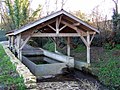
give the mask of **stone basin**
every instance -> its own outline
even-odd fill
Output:
[[[30,70],[36,77],[41,77],[51,75],[62,74],[62,69],[67,67],[66,64],[66,63],[59,61],[53,59],[45,56],[43,55],[39,55],[41,56],[23,56],[23,61],[22,61]]]

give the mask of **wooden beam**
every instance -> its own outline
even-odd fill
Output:
[[[13,52],[14,44],[14,36],[11,36],[11,49]]]
[[[93,39],[96,33],[96,31],[92,36],[90,42],[90,46],[91,44]]]
[[[62,23],[73,29],[77,31],[78,30],[83,34],[87,34],[82,30],[81,30],[74,26],[62,20],[61,23]]]
[[[77,26],[81,25],[79,24],[81,23],[75,23],[72,25]]]
[[[87,63],[90,64],[90,35],[88,31],[87,33],[87,44],[88,42],[87,49]]]
[[[60,34],[52,33],[42,33],[38,32],[40,33],[35,33],[31,36],[34,37],[78,37],[81,36],[77,33],[58,33]],[[85,36],[86,36],[86,35],[85,34]]]
[[[52,30],[56,31],[57,30],[50,25],[48,25]]]
[[[21,51],[22,49],[28,41],[29,40],[31,36],[27,36],[29,37],[24,41],[23,42],[20,48]]]
[[[35,32],[36,31],[31,31],[27,36],[26,38],[23,37],[22,40],[23,38],[23,42],[20,47],[20,50],[22,50],[22,49],[31,37]],[[23,34],[24,37],[25,34]],[[27,33],[26,32],[26,34],[27,34]],[[21,40],[21,42],[22,42],[22,41]]]
[[[49,20],[51,21],[47,21],[46,23],[39,24],[41,25],[36,26],[35,30],[39,30],[40,28],[45,27],[45,26],[55,22],[57,20]]]
[[[59,34],[59,19],[57,17],[56,22],[56,34]]]
[[[10,50],[11,48],[11,36],[8,36],[8,43]]]
[[[17,36],[17,49],[18,57],[22,62],[22,51],[20,50],[21,40],[21,34],[20,34],[18,35]]]
[[[62,23],[75,30],[77,31],[75,32],[79,31],[83,37],[85,34],[87,36],[86,32],[85,32],[81,29],[80,29],[73,25],[66,22],[62,20],[61,23]],[[94,34],[96,32],[89,32],[89,34]]]
[[[59,19],[58,25],[59,24],[60,26],[61,20],[63,15],[61,15]]]
[[[80,34],[82,33],[78,30],[76,30],[82,40],[86,46],[88,45],[86,40],[83,36],[83,35]]]
[[[63,30],[67,25],[65,25],[59,29],[59,31]]]
[[[67,37],[67,55],[70,56],[70,37]]]
[[[56,39],[54,36],[54,43],[55,47],[54,52],[57,52],[57,48]]]

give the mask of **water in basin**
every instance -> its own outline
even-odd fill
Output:
[[[44,55],[41,55],[37,56],[24,56],[26,57],[31,61],[36,64],[39,65],[40,64],[44,64],[57,63],[63,63],[61,62],[56,60],[45,56]]]

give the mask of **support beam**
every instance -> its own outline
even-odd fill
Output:
[[[69,23],[62,20],[61,23],[62,23],[73,29],[77,31],[77,29],[80,33],[81,31],[81,34],[86,34],[83,30],[78,29],[77,27],[72,25],[73,24],[69,24]],[[87,35],[85,35],[85,36],[86,36]]]
[[[90,64],[90,35],[88,31],[87,33],[87,45],[88,43],[87,48],[87,63]]]
[[[14,50],[14,36],[11,36],[11,50],[14,51],[13,48]]]
[[[60,34],[52,33],[42,33],[38,32],[40,33],[35,33],[31,36],[34,37],[79,37],[81,35],[78,33],[58,33]],[[86,36],[86,34],[83,34],[83,36]]]
[[[67,37],[67,55],[70,56],[70,37]]]
[[[20,49],[21,51],[22,49],[28,41],[29,40],[31,36],[28,36],[25,41],[24,40],[21,46]]]
[[[56,22],[56,34],[59,34],[59,19],[57,17]]]
[[[54,43],[55,47],[54,52],[57,52],[57,48],[56,39],[54,36]]]
[[[21,42],[21,34],[17,35],[17,47],[18,51],[17,49],[18,57],[22,62],[22,51],[20,50]]]
[[[79,35],[82,40],[87,47],[87,42],[85,38],[84,38],[82,34],[81,36],[81,32],[78,30],[75,31],[79,34]]]
[[[96,33],[96,31],[92,36],[90,42],[90,46],[91,44],[91,43]]]
[[[63,25],[65,26],[61,27],[59,31],[63,30],[66,26],[67,28],[67,25]]]
[[[8,43],[10,50],[11,48],[11,36],[9,36],[8,39],[9,42]]]
[[[56,29],[50,25],[48,25],[52,30],[56,31]]]

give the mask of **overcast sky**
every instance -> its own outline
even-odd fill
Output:
[[[112,16],[114,4],[112,0],[63,0],[66,1],[65,5],[64,5],[63,9],[67,11],[75,11],[80,10],[85,13],[88,14],[92,13],[92,11],[95,7],[99,6],[100,12],[105,15],[107,15],[108,19],[109,18]],[[36,9],[39,4],[40,4],[42,5],[44,9],[43,10],[45,14],[47,11],[55,11],[56,9],[55,1],[57,0],[33,0],[31,2],[31,7],[34,9]],[[58,0],[58,2],[57,6],[58,6],[57,10],[60,10],[61,8],[61,2],[62,0]],[[45,8],[48,6],[45,5],[46,1],[48,2],[49,8]],[[118,4],[120,7],[120,0],[117,1],[119,1]],[[120,12],[120,9],[119,10]]]

